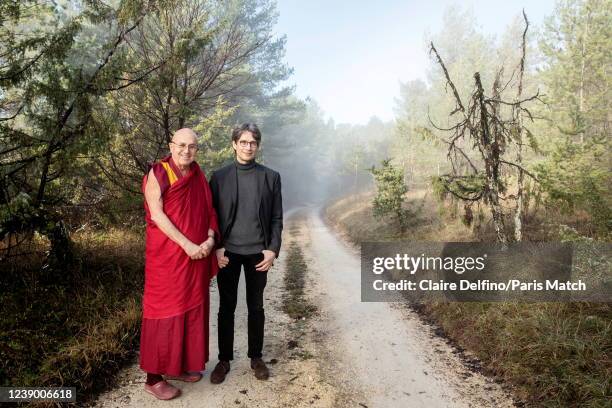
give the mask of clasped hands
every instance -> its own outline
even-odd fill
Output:
[[[189,257],[193,260],[197,260],[202,259],[208,256],[212,250],[214,246],[214,240],[212,237],[210,237],[199,245],[197,245],[192,242],[186,243],[184,250]]]

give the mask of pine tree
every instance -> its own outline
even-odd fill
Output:
[[[540,46],[545,58],[541,78],[545,86],[547,109],[542,113],[548,120],[548,127],[544,129],[548,137],[542,147],[547,154],[547,160],[537,166],[537,171],[549,205],[569,213],[584,209],[589,215],[591,220],[582,228],[584,233],[604,237],[612,231],[612,193],[609,188],[612,183],[611,173],[610,134],[612,103],[610,68],[612,64],[612,26],[610,19],[612,12],[612,2],[608,0],[565,0],[558,3],[554,15],[547,20]]]
[[[386,159],[382,161],[380,168],[373,167],[369,170],[373,175],[376,183],[377,193],[373,201],[373,213],[376,218],[384,218],[391,215],[399,227],[401,233],[405,232],[409,217],[409,211],[403,208],[404,201],[404,197],[408,189],[404,182],[403,171],[402,169],[392,164],[390,159]]]
[[[100,2],[81,2],[75,1],[51,2],[33,1],[1,1],[0,9],[0,239],[7,239],[9,252],[16,238],[37,231],[48,236],[51,242],[51,260],[61,264],[71,261],[70,241],[63,219],[61,207],[73,202],[74,192],[70,183],[64,183],[78,173],[81,161],[77,158],[87,154],[91,146],[104,139],[105,131],[94,119],[93,112],[99,108],[103,96],[117,86],[128,86],[132,81],[129,71],[125,72],[121,57],[126,37],[159,2],[123,0],[116,10]],[[105,25],[108,33],[96,47],[84,46],[83,42],[90,41],[91,27]]]

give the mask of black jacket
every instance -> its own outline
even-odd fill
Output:
[[[266,249],[272,250],[278,255],[280,251],[283,225],[283,216],[280,174],[275,171],[256,162],[255,169],[259,186],[258,190],[260,195],[259,220],[263,231]],[[209,182],[213,198],[213,205],[217,213],[221,238],[218,247],[223,247],[224,241],[231,229],[236,216],[238,179],[236,164],[232,163],[213,172]]]

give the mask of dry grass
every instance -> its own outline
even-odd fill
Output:
[[[286,269],[284,279],[284,287],[286,292],[283,297],[282,309],[287,315],[296,320],[305,319],[310,317],[317,312],[316,306],[307,301],[304,296],[305,278],[308,268],[301,249],[296,242],[292,242],[289,247],[286,263]]]
[[[516,396],[528,406],[541,407],[600,407],[609,406],[612,344],[611,310],[607,304],[578,303],[541,303],[537,304],[505,303],[474,303],[433,303],[422,305],[420,311],[434,320],[455,343],[473,352],[482,361],[485,372],[503,379],[507,383],[514,385]]]
[[[0,386],[46,386],[61,385],[77,387],[77,400],[83,402],[110,384],[116,371],[132,356],[138,339],[143,273],[144,240],[141,231],[110,230],[106,231],[81,231],[73,235],[77,265],[58,272],[65,278],[58,280],[50,279],[44,266],[45,260],[44,252],[49,245],[43,240],[32,243],[26,256],[8,258],[2,265],[3,280],[0,295],[4,312],[0,324]]]
[[[302,249],[299,244],[301,241],[301,232],[298,226],[300,218],[296,217],[293,224],[289,229],[290,235],[285,263],[285,271],[283,281],[284,291],[282,301],[282,311],[294,320],[289,327],[291,339],[288,343],[289,355],[289,359],[307,360],[313,358],[312,354],[301,346],[302,341],[307,335],[307,328],[310,323],[310,319],[317,315],[318,311],[317,307],[309,301],[305,293],[308,270],[308,265],[304,257]]]
[[[327,219],[341,229],[354,242],[395,240],[402,239],[413,241],[440,241],[459,242],[476,240],[475,234],[461,222],[458,216],[452,217],[453,209],[450,205],[439,206],[432,200],[430,191],[424,190],[412,190],[406,194],[407,208],[414,214],[408,225],[407,233],[403,236],[400,232],[398,226],[387,220],[380,221],[374,217],[371,203],[374,197],[374,193],[364,193],[357,196],[350,196],[337,201],[326,208]]]

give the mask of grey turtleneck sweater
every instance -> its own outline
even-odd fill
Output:
[[[255,160],[246,164],[241,164],[236,161],[237,181],[237,206],[235,219],[228,235],[225,241],[225,249],[231,252],[243,255],[255,254],[261,252],[265,247],[265,242],[262,228],[259,219],[259,205],[260,207],[257,177],[255,169]]]

